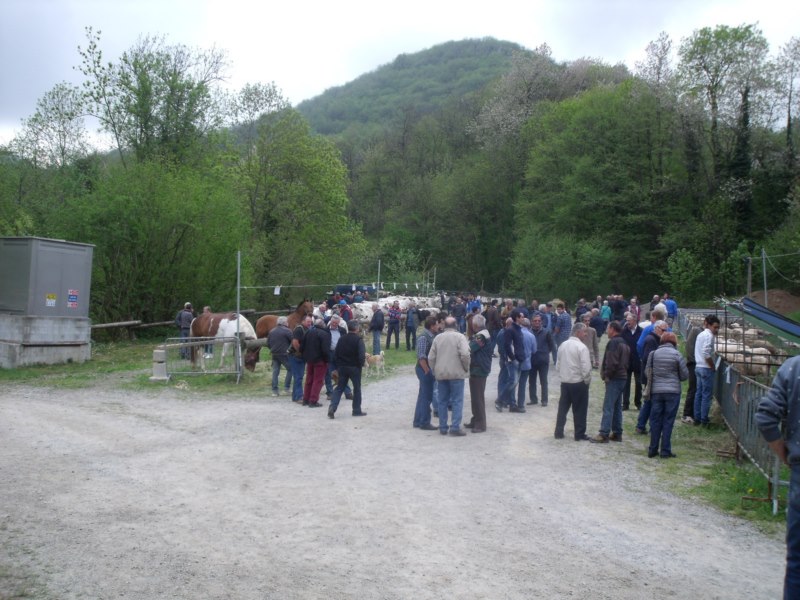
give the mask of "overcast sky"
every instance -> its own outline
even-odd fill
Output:
[[[60,81],[80,82],[81,75],[72,68],[80,63],[77,46],[86,46],[85,26],[102,31],[101,44],[105,59],[114,60],[143,34],[165,34],[168,43],[207,48],[214,46],[226,50],[231,65],[227,85],[236,90],[247,83],[274,82],[293,105],[392,61],[400,53],[411,53],[451,40],[488,37],[515,42],[530,49],[547,42],[557,62],[592,56],[610,64],[624,62],[630,67],[643,58],[646,45],[665,30],[678,46],[679,41],[701,27],[758,23],[774,54],[794,36],[800,37],[800,3],[795,0],[526,0],[494,1],[409,0],[391,2],[352,0],[327,1],[205,0],[0,0],[0,143],[8,143],[21,120],[34,113],[36,100]]]

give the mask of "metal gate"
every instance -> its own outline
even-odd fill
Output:
[[[238,383],[242,374],[242,345],[238,339],[234,337],[221,338],[215,337],[195,337],[191,338],[168,338],[164,345],[167,376],[171,378],[174,375],[199,375],[234,374]]]

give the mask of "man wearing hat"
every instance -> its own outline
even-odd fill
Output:
[[[343,322],[346,323],[353,319],[353,313],[345,299],[339,300],[339,314]]]
[[[177,313],[175,322],[180,331],[180,339],[188,339],[190,335],[191,324],[194,318],[194,314],[192,310],[192,306],[190,302],[186,302],[183,309]],[[182,359],[186,360],[190,358],[191,352],[188,347],[182,347],[180,353]]]

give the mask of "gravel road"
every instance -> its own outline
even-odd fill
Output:
[[[2,391],[0,410],[0,598],[177,599],[303,599],[576,598],[615,599],[670,598],[768,599],[781,596],[785,549],[780,535],[765,535],[746,522],[668,492],[658,476],[665,462],[644,457],[644,441],[629,436],[620,444],[595,445],[571,440],[571,416],[565,441],[552,438],[557,401],[520,415],[488,411],[488,432],[457,438],[411,429],[418,381],[407,367],[365,386],[364,418],[352,418],[346,400],[332,422],[324,411],[300,407],[279,396],[215,397],[173,385],[154,384],[150,391],[126,391],[118,380],[99,382],[90,389],[69,390],[11,384]],[[599,423],[602,383],[594,380],[588,428],[594,434]],[[493,401],[497,377],[491,375],[486,396]],[[551,372],[551,397],[559,387]]]

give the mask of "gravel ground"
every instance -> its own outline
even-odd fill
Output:
[[[344,399],[335,420],[326,419],[326,411],[299,407],[284,397],[211,397],[174,386],[154,384],[152,390],[131,393],[108,381],[87,390],[55,390],[16,384],[3,389],[0,407],[0,598],[95,599],[308,598],[545,598],[778,598],[782,589],[785,547],[779,535],[765,535],[746,522],[669,493],[658,479],[665,462],[645,458],[643,440],[627,436],[622,444],[595,445],[571,440],[571,415],[565,440],[553,439],[558,382],[551,372],[551,404],[520,415],[488,411],[488,432],[457,438],[411,429],[418,381],[408,367],[365,386],[364,418],[353,418]],[[602,383],[593,381],[588,432],[597,432]],[[486,398],[495,399],[496,374],[490,376]]]

